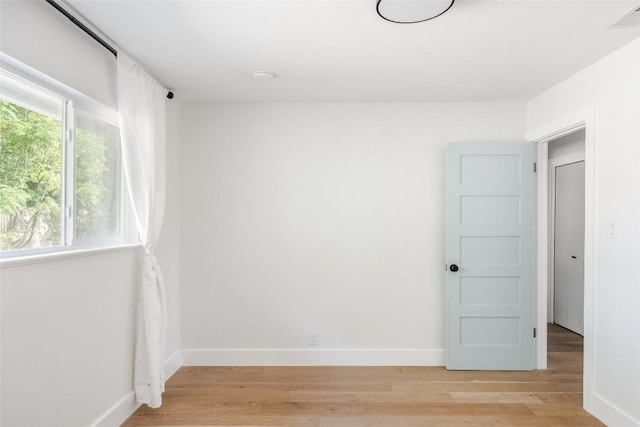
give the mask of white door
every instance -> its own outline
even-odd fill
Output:
[[[447,152],[447,349],[447,369],[512,370],[531,370],[534,366],[534,329],[535,185],[534,163],[535,159],[535,147],[533,143],[459,143],[448,145]]]
[[[585,195],[585,174],[584,161],[555,167],[555,209],[554,268],[554,322],[581,335],[584,334],[584,241],[585,217],[584,213]]]

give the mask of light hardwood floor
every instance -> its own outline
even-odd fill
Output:
[[[549,369],[530,372],[447,371],[440,367],[183,367],[168,381],[163,406],[155,411],[143,406],[130,417],[124,426],[319,426],[419,426],[466,427],[495,425],[504,426],[599,426],[604,425],[582,409],[582,337],[554,325],[549,325]]]

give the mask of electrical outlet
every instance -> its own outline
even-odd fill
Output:
[[[310,346],[314,346],[318,345],[318,332],[316,331],[309,331],[308,336],[308,345]]]
[[[607,237],[610,239],[616,239],[616,235],[615,224],[612,222],[611,221],[608,225],[607,230]]]

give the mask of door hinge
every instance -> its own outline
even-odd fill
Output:
[[[536,328],[533,328],[533,337],[536,338]]]
[[[533,162],[533,172],[536,173],[537,169],[537,163],[535,162]]]

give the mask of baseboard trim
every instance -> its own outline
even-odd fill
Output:
[[[183,365],[182,360],[182,350],[178,350],[172,354],[167,360],[165,366],[166,378],[168,379],[176,373],[179,368]]]
[[[130,391],[110,408],[91,425],[91,427],[108,427],[119,426],[142,405],[136,403],[134,391]]]
[[[445,349],[440,349],[185,349],[182,353],[183,366],[445,366]]]
[[[592,393],[589,407],[585,409],[605,424],[611,426],[640,427],[640,420],[634,418],[630,415],[616,406],[606,399],[596,393]]]
[[[103,414],[93,423],[92,422],[91,427],[118,427],[142,405],[135,401],[135,393],[130,391]],[[166,379],[169,379],[182,365],[182,352],[179,350],[168,358],[165,364]]]

